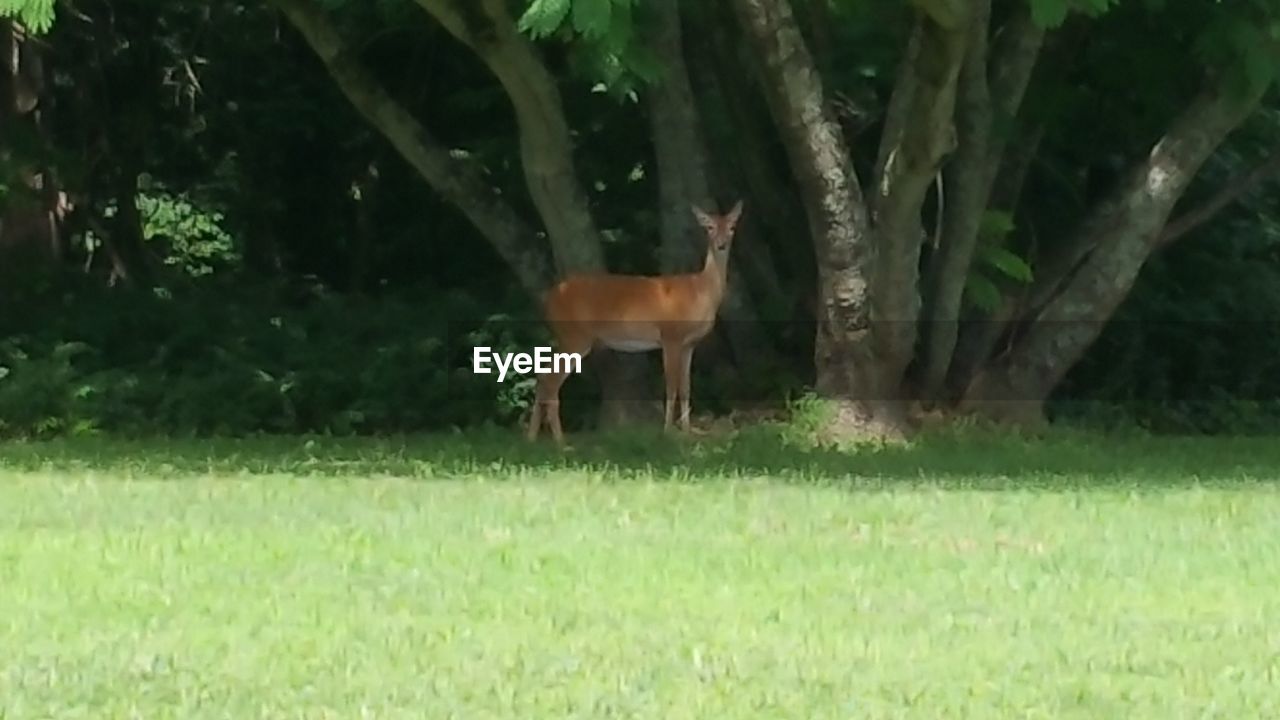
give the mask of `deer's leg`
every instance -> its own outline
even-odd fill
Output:
[[[551,433],[556,444],[563,447],[564,441],[559,410],[560,406],[559,396],[561,388],[569,373],[565,371],[555,371],[538,377],[537,390],[535,398],[535,407],[531,420],[529,433],[530,439],[535,438],[544,414],[550,427]],[[559,353],[576,353],[585,359],[592,349],[592,342],[588,339],[565,337],[557,344]],[[534,425],[533,420],[539,420],[539,425]]]
[[[673,419],[680,382],[681,347],[677,343],[667,340],[663,345],[663,365],[665,384],[664,432],[670,430],[673,423]]]
[[[679,392],[681,405],[680,422],[682,429],[687,433],[690,429],[690,410],[691,400],[690,396],[691,380],[691,361],[695,346],[690,345],[682,348],[682,356],[680,360],[680,385]]]
[[[529,441],[533,441],[537,438],[544,420],[543,413],[543,405],[545,378],[547,376],[538,376],[536,383],[536,390],[527,429],[526,436]]]
[[[546,379],[547,392],[540,404],[545,405],[545,410],[553,439],[557,445],[563,446],[564,442],[559,410],[560,406],[559,395],[560,389],[567,377],[567,373],[558,372],[540,376]]]

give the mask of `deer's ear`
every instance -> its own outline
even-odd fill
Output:
[[[727,217],[728,224],[732,226],[736,224],[740,217],[743,209],[743,202],[740,198],[732,208],[728,214]]]
[[[715,226],[715,220],[711,216],[695,205],[691,205],[691,210],[700,225],[709,230],[713,229]]]

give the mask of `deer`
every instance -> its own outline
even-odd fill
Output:
[[[693,204],[690,209],[708,237],[704,266],[699,272],[653,276],[598,273],[570,275],[550,289],[543,298],[544,315],[559,353],[576,353],[584,359],[597,346],[628,353],[661,350],[665,383],[664,432],[671,432],[677,397],[680,403],[679,427],[686,434],[690,429],[690,372],[694,349],[713,329],[726,292],[729,253],[743,205],[740,199],[726,215],[709,214]],[[559,411],[559,392],[569,373],[556,367],[553,372],[538,375],[535,396],[527,431],[527,440],[536,441],[545,420],[558,447],[565,446]]]

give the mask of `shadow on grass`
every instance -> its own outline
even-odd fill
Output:
[[[605,480],[715,481],[738,478],[813,483],[840,483],[855,489],[918,484],[947,488],[1017,489],[1022,488],[1063,489],[1104,486],[1137,488],[1270,482],[1280,477],[1280,443],[1273,438],[1157,437],[1138,435],[1113,436],[1061,429],[1035,439],[977,431],[932,433],[902,444],[867,445],[841,450],[821,448],[790,440],[784,427],[760,426],[715,438],[665,437],[658,431],[572,435],[572,449],[561,453],[547,441],[528,444],[515,429],[402,437],[348,438],[283,436],[201,440],[91,438],[0,444],[0,472],[26,471],[158,479],[211,474],[227,476],[277,474],[354,478],[374,477],[507,479],[567,475]]]

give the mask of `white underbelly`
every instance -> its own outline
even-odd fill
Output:
[[[601,343],[611,350],[630,353],[652,351],[662,347],[658,341],[649,339],[631,339],[609,338],[602,338]]]

